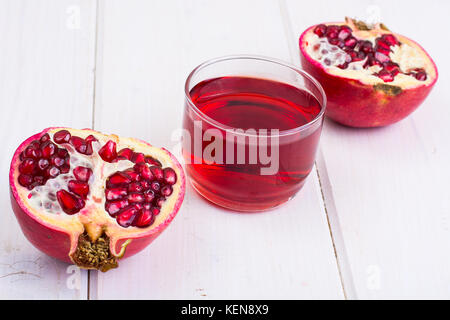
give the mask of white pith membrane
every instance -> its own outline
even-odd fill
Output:
[[[131,239],[142,236],[144,234],[149,234],[168,218],[173,211],[181,191],[180,178],[183,174],[167,152],[162,149],[151,146],[139,140],[131,138],[120,138],[115,135],[107,135],[88,129],[81,130],[68,128],[52,128],[47,132],[56,146],[66,149],[70,155],[70,171],[66,174],[61,174],[55,178],[48,180],[43,186],[37,186],[30,190],[16,182],[20,174],[18,164],[13,173],[17,193],[23,206],[25,206],[28,212],[46,225],[52,226],[57,230],[70,234],[71,244],[70,256],[74,253],[77,247],[79,237],[84,233],[88,235],[93,244],[102,236],[106,235],[109,239],[109,251],[115,257],[121,257],[129,241],[125,242],[121,249],[116,251],[116,242],[122,239]],[[121,160],[111,163],[104,161],[99,155],[97,151],[110,140],[114,141],[117,145],[117,151],[128,148],[159,160],[163,168],[169,167],[173,169],[179,180],[172,186],[173,190],[172,194],[167,197],[153,223],[149,227],[142,228],[131,226],[125,228],[120,226],[115,219],[105,211],[105,182],[113,173],[134,167],[135,163],[128,160]],[[85,201],[85,206],[77,213],[71,215],[64,212],[56,199],[52,200],[48,196],[50,189],[54,192],[62,189],[68,190],[67,181],[74,179],[73,169],[78,166],[90,167],[94,171],[89,180],[89,193]],[[59,144],[53,141],[53,134],[61,130],[68,130],[72,136],[77,136],[84,139],[91,134],[99,141],[92,143],[93,151],[92,155],[84,155],[77,152],[68,144]]]
[[[381,71],[382,67],[376,65],[363,68],[367,58],[361,61],[350,62],[351,58],[344,50],[335,45],[330,44],[326,37],[320,37],[314,33],[314,27],[304,35],[304,39],[301,45],[308,55],[323,66],[327,73],[341,77],[358,80],[362,83],[369,85],[386,84],[400,87],[404,89],[430,84],[436,79],[436,71],[433,63],[425,51],[417,44],[409,39],[397,34],[381,29],[379,25],[375,25],[373,30],[359,30],[349,18],[346,23],[338,23],[328,24],[337,26],[348,25],[352,30],[352,36],[359,40],[369,40],[375,49],[375,40],[385,34],[393,34],[400,43],[400,45],[391,46],[391,50],[389,57],[391,61],[398,64],[401,72],[395,76],[393,81],[386,82],[375,74]],[[417,79],[412,75],[405,74],[415,69],[423,69],[427,75],[427,79],[423,81]],[[337,67],[347,61],[349,66],[345,69]]]

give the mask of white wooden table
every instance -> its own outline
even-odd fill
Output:
[[[0,200],[3,208],[0,223],[0,298],[83,299],[239,299],[243,298],[296,299],[346,299],[450,298],[450,124],[450,40],[447,23],[450,5],[447,0],[417,1],[351,1],[241,0],[150,0],[146,1],[122,0],[0,0],[0,136],[2,143]],[[48,126],[92,127],[101,131],[142,138],[156,145],[175,147],[171,134],[181,126],[184,80],[191,69],[206,59],[229,54],[247,53],[265,55],[299,64],[298,36],[307,26],[323,21],[340,21],[345,16],[365,16],[378,10],[391,29],[416,39],[435,58],[441,76],[433,92],[419,110],[402,122],[386,128],[367,130],[350,129],[326,121],[316,165],[304,188],[293,201],[278,210],[256,215],[233,214],[210,205],[189,188],[181,211],[166,232],[140,254],[122,262],[119,269],[106,273],[89,272],[65,265],[38,252],[23,236],[10,207],[7,177],[11,155],[22,140]]]

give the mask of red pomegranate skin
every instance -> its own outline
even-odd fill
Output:
[[[52,226],[47,224],[28,212],[21,202],[16,200],[17,190],[16,191],[13,175],[15,166],[13,164],[20,163],[19,155],[33,140],[37,140],[48,131],[55,128],[48,128],[43,131],[30,137],[21,144],[16,151],[13,157],[9,178],[10,186],[10,197],[12,206],[14,213],[25,236],[37,249],[50,256],[68,263],[73,263],[69,255],[70,251],[70,235],[64,230],[59,230]],[[152,233],[144,235],[134,238],[120,239],[116,244],[116,252],[120,252],[122,245],[129,239],[133,239],[126,247],[126,249],[121,259],[129,257],[141,251],[146,247],[163,232],[176,215],[180,208],[184,197],[184,191],[176,203],[174,209],[164,222],[154,229]],[[173,155],[169,153],[171,158],[181,171],[181,166]],[[185,179],[182,175],[182,189],[185,190]],[[148,142],[141,141],[150,146]]]
[[[424,85],[409,89],[402,89],[400,93],[387,94],[383,91],[362,83],[358,80],[340,77],[328,74],[320,63],[307,55],[302,49],[303,39],[307,32],[316,27],[312,26],[305,31],[301,36],[299,40],[301,62],[303,69],[320,82],[327,96],[327,104],[326,115],[333,120],[346,126],[363,128],[368,127],[377,127],[386,126],[397,122],[405,118],[418,108],[429,94],[437,80],[438,76],[437,69],[431,57],[427,54],[436,69],[436,76],[433,82],[428,85]],[[401,35],[401,37],[415,43],[415,42]]]

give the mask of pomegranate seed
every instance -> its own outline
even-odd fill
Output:
[[[92,173],[92,170],[89,168],[81,166],[77,166],[79,167],[74,168],[73,173],[75,177],[78,181],[87,182],[88,182],[90,177]]]
[[[46,169],[49,165],[49,161],[46,159],[40,159],[38,162],[38,168],[42,171]]]
[[[86,154],[87,149],[87,145],[84,139],[81,138],[77,136],[72,136],[70,141],[73,146],[75,147],[76,151],[82,154]]]
[[[70,191],[82,197],[82,198],[86,198],[89,192],[89,186],[86,182],[82,182],[74,180],[70,180],[68,183],[68,187],[69,191]]]
[[[161,162],[156,159],[154,159],[154,158],[150,156],[146,156],[145,158],[145,162],[149,164],[149,165],[153,165],[161,167],[162,166]]]
[[[171,186],[169,185],[164,185],[161,189],[161,195],[165,196],[166,197],[170,196],[172,194],[173,190]]]
[[[313,32],[318,36],[321,37],[325,36],[325,35],[327,31],[327,26],[323,24],[319,24],[321,25],[316,26]]]
[[[339,31],[340,27],[335,25],[332,25],[327,27],[326,35],[329,41],[331,39],[337,38]]]
[[[115,217],[118,212],[129,205],[128,201],[125,199],[123,200],[122,200],[107,202],[105,204],[105,210],[113,217]]]
[[[160,213],[160,209],[157,207],[152,207],[151,210],[153,215],[155,216],[159,214]]]
[[[28,187],[33,181],[33,177],[31,175],[25,174],[20,174],[18,178],[19,183],[24,187]]]
[[[394,46],[399,44],[398,40],[391,34],[386,34],[381,37],[382,41],[386,43],[391,46]]]
[[[149,182],[145,180],[144,180],[139,183],[141,184],[143,191],[144,189],[144,191],[149,189],[150,187],[150,182]]]
[[[148,202],[150,202],[154,200],[155,196],[154,192],[152,190],[148,190],[144,192],[145,201]]]
[[[110,140],[109,140],[98,152],[102,159],[107,162],[113,162],[113,160],[115,160],[117,156],[116,148],[116,144],[114,141]]]
[[[170,168],[166,168],[163,170],[164,178],[164,182],[170,185],[174,185],[176,182],[177,181],[177,177],[176,173],[173,168],[168,167]]]
[[[380,39],[382,38],[377,38],[376,41],[376,46],[377,50],[384,50],[390,52],[390,45],[385,42],[382,40]]]
[[[120,187],[118,186],[128,185],[131,181],[131,179],[129,175],[125,173],[121,172],[116,172],[108,178],[107,183],[108,188],[111,187]]]
[[[54,141],[59,144],[65,143],[69,143],[69,142],[71,139],[71,135],[69,131],[65,130],[61,130],[57,132],[56,132],[53,137]]]
[[[45,134],[41,136],[39,142],[40,140],[41,145],[42,144],[50,140],[50,137],[48,133],[45,133]]]
[[[151,166],[150,168],[151,172],[153,175],[154,179],[161,180],[163,180],[164,176],[163,171],[163,169],[157,166]]]
[[[65,164],[61,166],[60,169],[61,174],[64,174],[69,172],[70,170],[70,166],[67,164]]]
[[[388,71],[386,69],[382,69],[378,74],[375,74],[385,82],[392,82],[394,79],[393,75]]]
[[[46,141],[41,147],[42,156],[45,158],[49,158],[56,153],[56,145],[50,141]]]
[[[46,176],[49,178],[56,178],[60,173],[60,169],[56,167],[52,166],[48,168],[47,168],[45,172]]]
[[[152,172],[148,166],[144,163],[138,163],[134,166],[134,170],[140,174],[143,179],[150,180],[154,179],[154,176]]]
[[[58,148],[57,151],[57,155],[62,158],[70,157],[67,150],[62,148]]]
[[[130,193],[127,198],[130,203],[140,203],[144,202],[145,199],[143,195],[139,193]]]
[[[98,140],[95,136],[91,135],[89,135],[89,136],[85,138],[85,140],[87,143],[98,142]]]
[[[115,188],[111,189],[107,189],[105,193],[106,198],[108,201],[121,199],[122,198],[127,195],[127,189],[125,188]]]
[[[60,167],[65,164],[65,160],[55,155],[51,157],[51,163],[56,166],[59,167]]]
[[[341,42],[342,41],[337,38],[331,38],[329,41],[330,44],[338,46]]]
[[[137,210],[135,207],[130,207],[122,210],[117,216],[116,220],[119,225],[126,228],[132,225],[133,221],[135,218],[138,211]]]
[[[380,52],[376,52],[375,55],[375,59],[382,63],[385,63],[390,61],[390,60],[389,56],[387,56],[384,54]]]
[[[360,44],[359,50],[367,54],[373,52],[373,47],[371,42],[367,40],[362,40],[364,41],[360,41],[359,46]]]
[[[138,172],[135,172],[133,168],[130,168],[126,170],[123,172],[130,176],[131,180],[137,182],[135,181],[140,181],[141,179],[141,178]]]
[[[33,179],[34,183],[37,185],[43,185],[45,182],[45,178],[42,176],[35,176]]]
[[[345,46],[352,49],[356,46],[357,42],[356,38],[352,37],[351,37],[344,41]]]
[[[144,162],[145,164],[145,157],[143,153],[133,153],[131,160],[132,162],[137,163],[142,163]]]
[[[161,208],[165,200],[166,200],[165,197],[160,197],[155,200],[155,205],[160,208]]]
[[[347,26],[341,26],[341,30],[339,31],[338,36],[339,39],[344,41],[345,40],[352,35],[352,30]]]
[[[129,184],[128,188],[128,192],[141,192],[143,191],[143,187],[142,187],[141,183],[137,182],[133,182]]]
[[[400,72],[400,69],[398,64],[391,61],[388,62],[384,64],[384,68],[395,76]]]
[[[19,165],[19,172],[25,174],[29,174],[33,173],[36,167],[36,163],[35,160],[27,158]]]
[[[71,215],[76,213],[80,211],[85,205],[85,204],[84,200],[69,192],[65,190],[59,190],[56,194],[59,203],[64,212]]]
[[[159,183],[160,182],[154,181],[151,184],[151,189],[156,192],[160,190],[161,187]]]
[[[151,210],[149,209],[141,209],[138,214],[137,218],[134,222],[133,225],[143,228],[149,226],[153,223],[154,219],[154,217]]]
[[[423,81],[427,80],[427,75],[425,71],[421,71],[415,74],[415,78],[420,81]]]
[[[127,159],[127,160],[131,160],[132,154],[133,156],[133,152],[132,150],[128,148],[123,148],[125,149],[121,149],[118,153],[118,156],[121,157],[123,157]]]

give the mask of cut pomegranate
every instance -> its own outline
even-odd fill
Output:
[[[183,200],[185,187],[184,175],[180,165],[172,155],[164,149],[159,149],[139,140],[106,135],[88,129],[80,130],[65,128],[49,128],[23,142],[16,151],[11,162],[10,176],[11,198],[13,209],[25,235],[37,248],[50,255],[64,261],[74,263],[84,268],[106,271],[117,266],[117,259],[135,254],[146,246],[164,230],[176,214]],[[120,151],[116,152],[118,146]]]
[[[415,110],[427,96],[436,82],[438,75],[437,69],[433,61],[420,45],[405,37],[391,32],[382,24],[368,25],[362,22],[347,18],[345,23],[334,23],[320,24],[307,29],[300,37],[299,43],[303,68],[320,82],[326,93],[328,102],[326,114],[332,119],[343,124],[356,127],[372,127],[388,125],[401,120]]]

